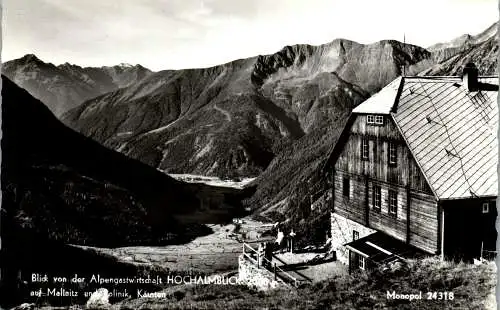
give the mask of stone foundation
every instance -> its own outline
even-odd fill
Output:
[[[343,245],[352,241],[353,241],[353,229],[359,233],[359,238],[362,238],[377,231],[367,227],[354,221],[350,220],[335,213],[331,211],[331,235],[332,247],[336,252],[337,260],[345,264],[349,264],[349,254],[347,249]]]
[[[279,281],[274,280],[274,274],[262,267],[258,268],[256,265],[249,261],[244,258],[242,254],[239,257],[238,283],[242,284],[258,290],[263,290],[263,291],[277,288],[286,284]]]

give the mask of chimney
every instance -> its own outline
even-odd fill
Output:
[[[478,70],[474,63],[470,62],[464,66],[462,77],[462,85],[467,88],[468,91],[477,91],[478,89]]]

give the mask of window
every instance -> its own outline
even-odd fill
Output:
[[[485,202],[487,203],[483,203],[482,206],[482,213],[489,213],[489,203]]]
[[[350,191],[349,184],[350,186],[349,178],[344,177],[343,180],[343,196],[348,197],[350,196]]]
[[[373,207],[375,210],[380,211],[381,209],[381,187],[376,185],[374,185],[373,188]]]
[[[389,213],[395,216],[397,215],[397,192],[392,190],[389,190]]]
[[[398,164],[397,163],[397,145],[393,143],[389,143],[389,164],[394,165]]]
[[[384,123],[384,116],[382,115],[368,115],[367,118],[367,123],[370,124],[379,125],[383,125]]]
[[[359,232],[355,230],[353,230],[353,241],[354,241],[358,239],[359,239]]]
[[[368,139],[364,138],[362,139],[361,154],[363,160],[368,160],[369,156],[369,143]]]
[[[362,256],[358,254],[357,256],[357,260],[358,268],[362,269],[363,271],[365,268],[365,257]]]

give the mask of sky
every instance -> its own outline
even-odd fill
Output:
[[[466,33],[474,35],[484,30],[499,19],[498,0],[290,0],[3,0],[2,35],[3,39],[1,57],[3,62],[20,57],[29,53],[34,54],[44,61],[59,64],[67,62],[84,66],[114,65],[120,63],[140,64],[154,70],[208,67],[238,59],[273,53],[288,45],[303,43],[315,45],[323,44],[340,37],[366,44],[385,39],[403,40],[404,34],[408,43],[426,47],[435,43],[447,41]]]

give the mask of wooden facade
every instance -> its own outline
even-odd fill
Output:
[[[496,214],[496,205],[493,199],[457,200],[438,201],[427,182],[418,165],[389,115],[384,116],[384,125],[368,125],[366,121],[367,115],[354,115],[351,129],[342,149],[339,153],[334,166],[329,168],[333,171],[333,196],[332,212],[370,228],[384,233],[407,244],[430,254],[442,254],[447,257],[468,260],[483,254],[494,251],[496,238],[495,224]],[[389,163],[389,144],[396,145],[396,157],[395,164]],[[488,213],[483,213],[481,208],[486,201],[489,205]],[[357,256],[349,254],[349,263],[359,260]],[[368,157],[363,150],[363,144],[368,144]],[[464,226],[471,229],[464,230]]]
[[[335,163],[334,170],[334,188],[333,211],[342,216],[376,230],[381,231],[397,239],[433,254],[439,251],[438,240],[439,236],[438,231],[439,215],[437,202],[418,166],[389,115],[384,115],[384,125],[367,125],[367,115],[360,114],[355,116],[348,138]],[[396,160],[390,163],[389,152],[390,143],[396,148]],[[368,141],[368,158],[364,160],[362,151],[364,141]],[[374,189],[380,192],[380,206],[374,206],[376,199]],[[346,197],[344,186],[347,179],[349,180],[349,195]],[[392,198],[394,204],[394,197],[396,202],[396,210],[389,210]]]
[[[432,255],[440,254],[442,258],[456,258],[469,261],[495,253],[496,238],[495,221],[497,213],[495,201],[497,195],[498,181],[496,168],[498,163],[497,123],[498,115],[496,102],[499,77],[479,77],[481,89],[471,89],[457,77],[403,77],[395,80],[379,92],[354,109],[323,170],[331,176],[332,183],[332,243],[346,262],[358,261],[358,255],[375,258],[366,254],[376,248],[387,255],[398,254],[387,250],[393,241],[401,243],[403,247],[391,247],[398,252],[410,252],[412,248]],[[364,233],[358,242],[343,243],[344,235],[358,235],[360,230]],[[342,245],[358,254],[353,256],[342,249]],[[374,238],[379,233],[390,238],[386,239]],[[345,232],[337,232],[335,227],[342,228]],[[369,234],[365,228],[372,229]]]

